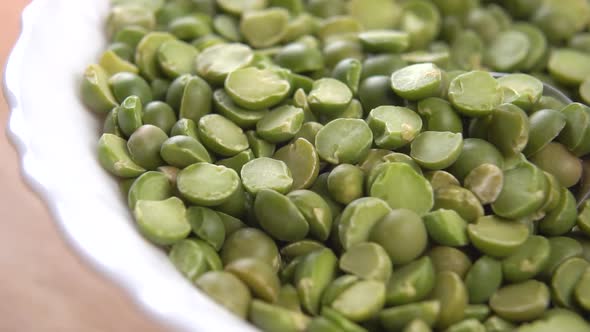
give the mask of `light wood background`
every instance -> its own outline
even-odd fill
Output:
[[[0,124],[2,131],[0,142],[0,331],[20,332],[37,331],[59,332],[130,331],[155,332],[165,330],[143,314],[123,291],[88,267],[64,242],[49,215],[45,206],[24,184],[20,176],[17,155],[5,135],[6,122],[9,115],[3,94],[0,101]],[[29,0],[0,0],[0,61],[3,75],[6,59],[19,32],[20,13]]]

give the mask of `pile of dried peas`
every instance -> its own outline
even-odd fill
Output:
[[[588,0],[346,0],[114,0],[106,26],[110,43],[97,64],[87,67],[82,84],[82,99],[90,110],[106,116],[98,151],[100,164],[119,180],[140,232],[150,241],[166,250],[177,269],[214,301],[264,331],[402,331],[495,332],[590,331],[590,254],[590,161],[583,160],[590,152],[590,4]],[[558,88],[563,94],[551,94],[547,84]]]

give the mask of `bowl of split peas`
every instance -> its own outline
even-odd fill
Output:
[[[89,155],[109,198],[133,241],[117,238],[136,250],[149,270],[108,266],[115,255],[94,257],[110,274],[121,275],[132,294],[138,271],[149,271],[156,258],[159,277],[141,281],[144,288],[175,289],[162,304],[156,292],[139,300],[144,306],[179,329],[199,331],[332,332],[499,332],[590,331],[590,163],[590,6],[587,0],[164,0],[102,0],[98,14],[87,25],[103,41],[77,62],[76,84],[66,87],[78,99],[77,116],[87,117],[85,155]],[[92,258],[94,246],[83,251]]]

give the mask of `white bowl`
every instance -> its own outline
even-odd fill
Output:
[[[137,231],[114,179],[101,169],[96,158],[96,147],[102,125],[98,118],[85,109],[78,97],[80,79],[87,65],[95,62],[106,44],[103,26],[109,5],[109,0],[35,0],[23,13],[22,33],[8,61],[5,80],[5,92],[12,111],[9,123],[9,136],[16,145],[22,160],[22,171],[26,180],[47,203],[54,217],[72,248],[98,271],[106,275],[123,288],[148,314],[174,329],[184,331],[255,331],[249,325],[230,314],[199,291],[178,273],[163,252],[144,240]]]

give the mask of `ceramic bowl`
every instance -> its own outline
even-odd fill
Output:
[[[177,272],[163,251],[148,243],[138,232],[115,180],[99,167],[96,151],[102,121],[82,106],[78,95],[80,79],[87,65],[96,62],[106,44],[104,26],[109,6],[109,0],[35,0],[24,11],[22,21],[22,33],[9,59],[5,74],[5,93],[12,111],[9,123],[9,136],[17,148],[21,158],[22,173],[26,181],[48,205],[55,220],[71,247],[87,262],[99,272],[110,278],[126,292],[151,316],[175,330],[186,331],[255,331],[248,324],[236,318],[199,291]]]

